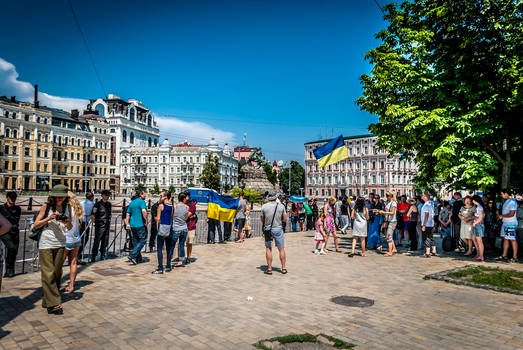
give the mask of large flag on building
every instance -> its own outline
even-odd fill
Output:
[[[319,167],[325,167],[332,164],[336,163],[349,157],[348,150],[345,145],[344,140],[342,134],[336,138],[321,146],[315,149],[313,152],[318,162]]]
[[[227,197],[220,195],[214,191],[209,191],[208,208],[207,214],[208,218],[210,218],[226,222],[233,222],[236,212],[237,206],[238,208],[239,199],[235,198]]]

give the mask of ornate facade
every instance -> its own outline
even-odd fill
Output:
[[[351,196],[366,195],[374,193],[383,197],[386,191],[394,191],[399,194],[405,194],[410,197],[414,194],[412,179],[417,174],[417,168],[415,162],[403,159],[398,155],[391,155],[378,149],[376,145],[377,137],[373,135],[364,135],[360,136],[344,137],[345,145],[348,149],[349,158],[325,168],[319,168],[313,150],[331,140],[314,141],[305,144],[306,197],[327,198],[331,196],[349,195]]]

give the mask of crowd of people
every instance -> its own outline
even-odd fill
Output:
[[[331,197],[325,204],[320,214],[315,216],[315,254],[324,255],[327,251],[327,243],[330,236],[334,237],[334,251],[339,252],[336,231],[345,234],[349,225],[348,217],[352,228],[352,246],[348,256],[354,257],[356,244],[359,239],[362,257],[366,256],[365,249],[374,249],[383,252],[382,235],[387,243],[387,251],[383,256],[390,257],[397,253],[400,247],[405,247],[411,252],[420,249],[424,250],[423,256],[429,258],[437,255],[434,234],[439,234],[443,241],[443,250],[461,252],[475,261],[485,261],[485,250],[497,254],[496,237],[501,237],[502,241],[501,254],[495,259],[511,262],[518,262],[518,237],[523,237],[523,198],[514,199],[510,189],[503,189],[501,193],[502,202],[496,203],[493,198],[476,194],[463,197],[460,192],[454,192],[452,200],[442,201],[432,195],[427,191],[421,195],[408,199],[406,195],[401,195],[398,201],[394,192],[387,192],[385,200],[372,193],[366,198]],[[311,205],[316,205],[314,200]]]
[[[497,261],[518,262],[518,237],[523,236],[523,198],[514,198],[510,190],[504,189],[501,193],[502,202],[478,194],[462,197],[461,192],[455,192],[451,201],[441,201],[427,192],[409,199],[404,194],[397,198],[395,192],[387,192],[385,199],[371,193],[367,198],[332,197],[321,206],[316,199],[300,203],[283,202],[274,190],[268,192],[260,214],[265,243],[267,268],[263,273],[271,275],[273,271],[272,242],[278,249],[281,265],[281,273],[287,274],[284,235],[288,220],[293,231],[314,230],[314,254],[327,255],[329,238],[333,237],[334,252],[343,252],[339,249],[338,234],[352,233],[352,245],[348,253],[349,257],[355,257],[358,240],[362,251],[358,255],[365,257],[367,249],[374,249],[388,258],[406,248],[411,252],[420,249],[427,258],[437,255],[434,235],[439,234],[443,240],[443,250],[460,252],[476,261],[484,261],[486,252],[498,253],[495,240],[499,235],[503,241]],[[88,263],[79,259],[90,238],[90,232],[94,231],[89,261],[104,260],[108,245],[112,211],[109,191],[102,191],[100,200],[94,202],[94,194],[88,193],[82,202],[63,185],[56,185],[51,191],[47,200],[35,217],[31,230],[38,242],[43,297],[42,304],[50,314],[62,314],[61,298],[63,293],[73,293],[79,264]],[[196,237],[196,200],[191,200],[189,191],[181,192],[176,196],[166,190],[162,191],[157,202],[148,210],[145,200],[145,192],[138,190],[127,207],[122,209],[122,218],[127,236],[128,261],[134,265],[144,262],[142,251],[149,239],[150,252],[156,248],[158,265],[151,273],[162,274],[189,265]],[[16,192],[7,192],[6,202],[0,208],[0,271],[3,271],[4,247],[7,253],[4,277],[12,277],[18,249],[20,209],[16,204]],[[224,235],[220,221],[208,217],[207,244],[215,244],[216,232],[221,245],[229,240],[233,231],[237,233],[236,243],[241,243],[252,234],[249,203],[240,194],[233,223],[224,222]],[[69,283],[62,289],[62,270],[66,259],[70,268]]]

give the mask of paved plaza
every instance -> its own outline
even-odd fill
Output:
[[[123,258],[100,262],[82,268],[77,281],[77,291],[64,299],[64,316],[49,316],[41,306],[40,274],[35,273],[4,280],[0,303],[0,349],[69,349],[168,349],[250,349],[257,340],[294,333],[325,333],[354,344],[360,349],[523,349],[523,297],[423,279],[426,274],[469,264],[471,260],[463,260],[458,257],[437,257],[429,259],[403,254],[388,259],[371,251],[366,258],[331,252],[324,256],[312,255],[313,239],[311,233],[291,233],[286,235],[289,274],[284,275],[279,272],[279,261],[276,256],[273,276],[264,275],[265,261],[262,238],[248,239],[244,244],[210,245],[196,246],[194,251],[195,263],[160,276],[150,274],[156,266],[156,254],[146,254],[151,261],[134,267]],[[364,297],[375,300],[374,305],[366,308],[352,308],[331,303],[330,298],[343,295]],[[341,236],[343,251],[348,247],[349,237]],[[512,264],[511,268],[523,270],[520,264]],[[68,266],[63,271],[67,279]]]

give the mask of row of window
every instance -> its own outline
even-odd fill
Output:
[[[82,146],[82,140],[79,138],[69,137],[67,136],[63,137],[60,135],[53,135],[53,142],[59,146],[66,145],[75,145],[79,147]],[[5,128],[4,135],[7,138],[18,138],[18,129]],[[37,133],[36,141],[41,142],[49,142],[49,135],[45,134]],[[95,144],[96,148],[107,149],[108,146],[106,142],[100,142],[96,141]],[[32,138],[33,131],[26,130],[24,133],[24,140],[31,140]],[[91,147],[91,140],[87,140],[83,139],[83,147]]]
[[[327,171],[336,171],[340,170],[342,171],[359,170],[361,165],[362,169],[367,169],[376,170],[379,164],[379,169],[385,169],[386,163],[384,160],[378,162],[375,160],[369,161],[365,160],[359,161],[354,161],[342,161],[338,163],[331,165],[327,166]],[[405,169],[414,169],[414,162],[409,162],[411,161],[396,159],[398,160],[393,161],[392,168],[398,170],[402,168]],[[318,171],[318,164],[310,164],[306,167],[309,172],[314,171]]]
[[[43,118],[37,115],[31,115],[26,113],[22,114],[23,113],[17,113],[16,111],[12,111],[4,110],[4,115],[6,118],[19,119],[23,120],[27,122],[34,122],[44,124],[49,124],[49,119],[45,117]],[[20,116],[20,118],[17,117]]]
[[[361,176],[361,181],[359,175],[349,175],[345,176],[341,175],[339,177],[336,175],[332,176],[309,176],[307,184],[310,185],[344,185],[346,181],[346,185],[357,184],[378,184],[386,184],[386,178],[384,174],[379,175],[373,175],[369,176],[365,174]],[[413,176],[411,175],[391,175],[390,180],[390,184],[411,184]]]
[[[150,114],[146,116],[148,117],[143,116],[143,117],[138,116],[138,122],[148,123],[146,124],[151,127],[153,123],[152,117]],[[102,104],[100,103],[95,106],[95,110],[97,111],[100,116],[105,116],[106,112],[106,107]],[[135,121],[136,111],[135,107],[131,107],[128,112],[130,121]]]
[[[60,175],[77,174],[81,174],[85,176],[100,175],[107,175],[107,168],[95,167],[93,175],[90,168],[84,168],[83,173],[80,166],[68,166],[70,165],[62,166],[57,166],[53,164],[52,169],[54,174]],[[17,161],[4,161],[4,171],[15,171],[22,170],[17,168]],[[48,163],[36,163],[36,171],[44,173],[48,171]],[[30,162],[24,162],[23,171],[30,172]]]
[[[133,144],[135,143],[135,136],[134,132],[131,131],[128,138],[126,129],[122,131],[122,137],[121,135],[122,142]],[[158,140],[155,138],[153,141],[152,137],[148,137],[147,142],[148,147],[156,147],[158,144]],[[145,142],[145,136],[141,136],[144,138],[142,138]],[[113,132],[114,128],[110,130]]]

